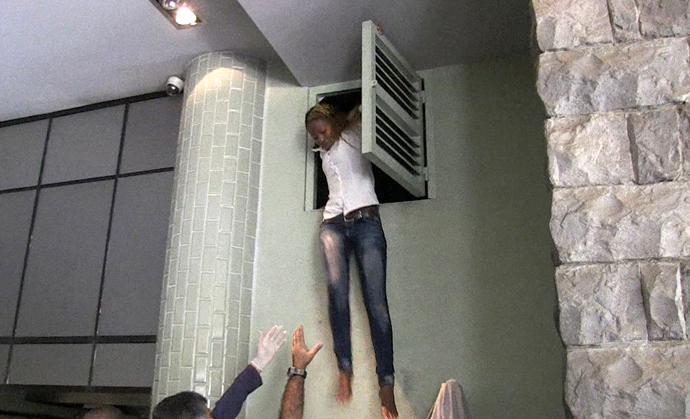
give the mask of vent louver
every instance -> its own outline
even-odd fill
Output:
[[[374,23],[369,20],[362,25],[362,153],[370,160],[409,191],[414,197],[422,197],[426,195],[424,131],[423,81],[386,38],[379,34]]]

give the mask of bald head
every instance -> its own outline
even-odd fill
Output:
[[[112,406],[103,406],[91,410],[84,415],[83,419],[124,419],[124,414],[118,409]]]

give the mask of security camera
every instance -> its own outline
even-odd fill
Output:
[[[159,0],[159,3],[164,9],[169,11],[174,10],[179,7],[180,1],[178,0]]]
[[[166,86],[166,92],[168,96],[175,96],[181,94],[183,90],[184,86],[184,80],[176,76],[171,76],[167,79]]]

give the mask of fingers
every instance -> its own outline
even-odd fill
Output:
[[[306,351],[306,346],[304,342],[304,337],[303,326],[299,325],[295,330],[293,334],[292,346],[292,350],[293,356],[297,352],[301,352]]]
[[[266,334],[265,336],[266,340],[270,340],[275,332],[276,326],[272,326]]]
[[[275,344],[277,348],[278,349],[282,347],[286,340],[287,331],[282,330],[282,326],[280,332],[281,333],[278,333],[275,339]]]
[[[273,344],[278,350],[285,343],[287,333],[282,326],[275,325],[265,335],[262,333],[260,334],[259,343],[261,345],[266,345]]]
[[[286,332],[283,328],[282,326],[275,326],[272,328],[273,334],[271,340],[277,344],[280,345],[285,341]]]
[[[312,358],[320,351],[323,346],[323,343],[317,343],[308,353],[309,357]]]
[[[304,337],[303,326],[299,325],[301,326],[298,326],[294,333],[294,335],[293,344],[302,345],[304,345]]]
[[[279,334],[282,329],[282,327],[275,325],[277,326],[273,326],[268,332],[266,336],[267,339],[271,341],[274,341],[276,336]]]

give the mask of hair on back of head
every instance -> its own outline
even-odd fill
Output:
[[[205,419],[206,415],[207,399],[198,393],[190,391],[186,391],[167,397],[157,404],[152,413],[152,419]]]
[[[339,119],[343,118],[343,113],[337,110],[333,105],[325,103],[319,103],[308,110],[305,116],[305,126],[307,126],[310,122],[321,119],[326,121],[332,124]]]

